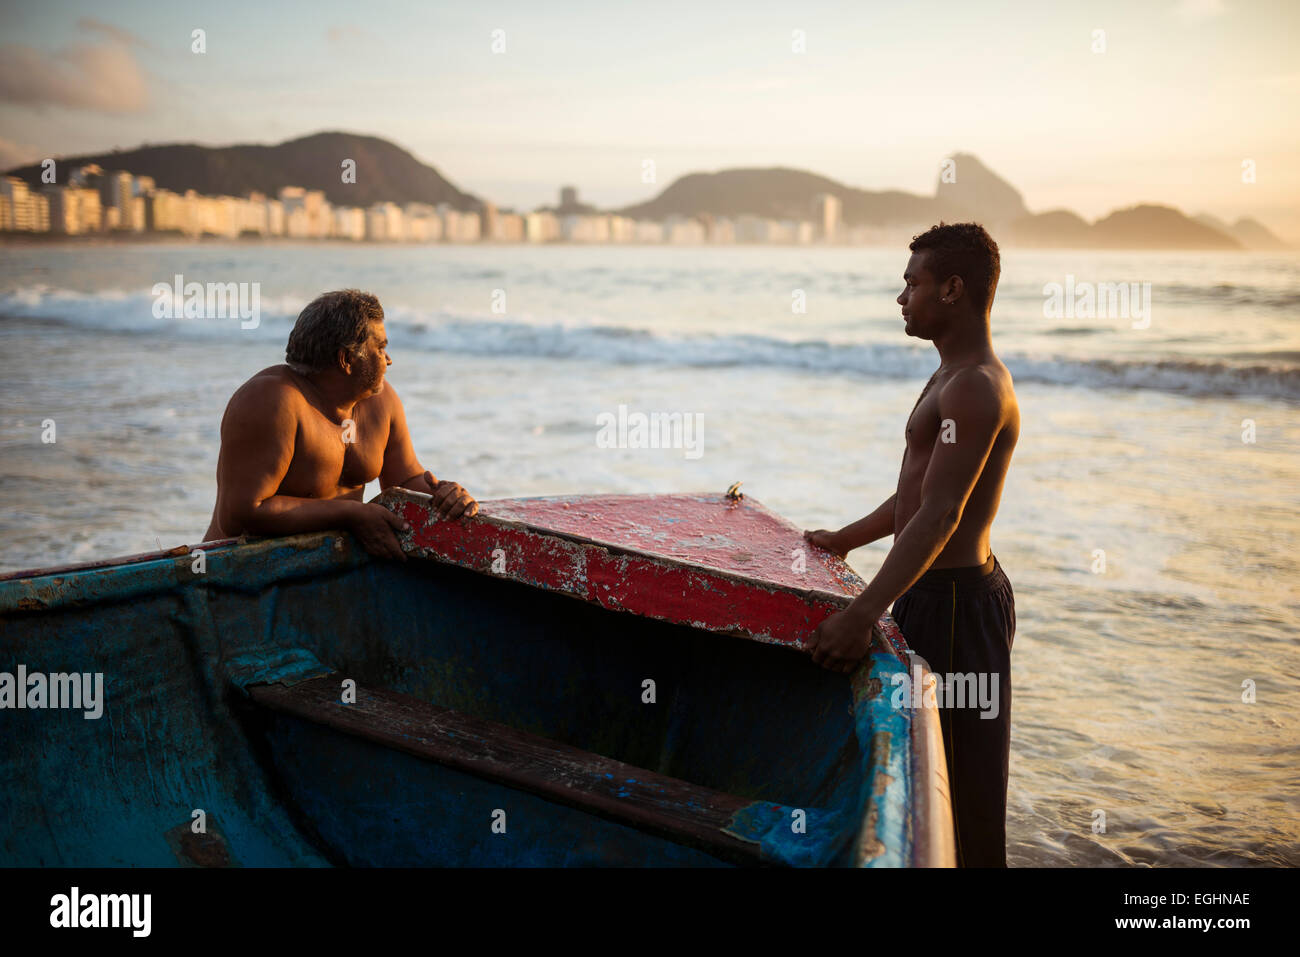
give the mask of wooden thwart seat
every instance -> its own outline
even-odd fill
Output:
[[[335,729],[475,776],[536,795],[669,840],[697,848],[734,863],[761,864],[758,845],[725,832],[734,814],[752,802],[747,799],[701,787],[494,722],[471,716],[390,691],[357,687],[355,704],[343,704],[341,699],[342,673],[292,684],[263,684],[247,688],[252,700],[260,706]]]

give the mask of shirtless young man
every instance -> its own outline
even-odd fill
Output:
[[[998,711],[991,719],[974,706],[939,710],[953,804],[959,866],[1005,866],[1005,817],[1010,731],[1010,652],[1015,629],[1014,594],[990,548],[990,532],[1019,432],[1019,410],[1010,373],[993,352],[988,319],[1000,272],[999,247],[980,225],[968,223],[936,226],[914,239],[904,277],[906,286],[898,298],[908,335],[934,342],[941,364],[925,387],[907,422],[904,455],[895,494],[869,515],[836,531],[807,532],[810,542],[841,555],[892,533],[895,542],[874,578],[846,610],[831,616],[816,629],[809,644],[815,663],[847,674],[868,653],[873,623],[889,608],[908,643],[938,675],[975,673],[991,683],[997,675]]]
[[[321,294],[301,312],[287,342],[286,363],[261,370],[234,393],[223,418],[217,476],[217,500],[205,540],[249,534],[271,536],[340,528],[350,530],[370,554],[405,561],[395,530],[404,527],[404,521],[383,506],[362,501],[365,484],[378,477],[382,489],[399,486],[433,495],[433,504],[446,519],[477,514],[477,502],[455,482],[437,480],[415,457],[401,400],[384,379],[389,359],[381,305],[374,296],[351,289]]]

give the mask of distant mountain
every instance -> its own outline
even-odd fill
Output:
[[[301,186],[324,191],[331,204],[365,206],[382,201],[444,203],[465,211],[479,209],[479,199],[456,188],[435,169],[424,164],[403,149],[381,138],[338,132],[324,132],[271,146],[253,145],[209,147],[192,144],[144,146],[137,149],[60,158],[56,165],[57,180],[64,183],[72,168],[94,162],[108,171],[124,169],[136,175],[153,177],[157,186],[182,193],[191,188],[201,194],[241,196],[256,190],[273,197],[283,186]],[[40,166],[27,166],[10,172],[34,186],[40,186]],[[356,183],[342,182],[342,164],[346,158],[356,161]]]
[[[1249,249],[1272,250],[1290,248],[1282,240],[1256,220],[1244,217],[1239,219],[1232,225],[1230,234]]]
[[[814,197],[822,193],[834,194],[843,203],[843,218],[849,225],[881,225],[919,222],[933,219],[945,210],[935,198],[899,191],[872,192],[849,187],[823,176],[805,171],[785,168],[751,169],[742,168],[710,173],[694,173],[679,178],[650,201],[610,211],[628,217],[661,220],[672,215],[685,216],[710,215],[733,218],[746,214],[775,219],[811,219]]]
[[[1248,218],[1240,218],[1231,226],[1211,215],[1203,213],[1194,217],[1196,221],[1232,237],[1247,249],[1258,250],[1276,250],[1288,248],[1284,242],[1256,220]]]
[[[1027,213],[1019,193],[970,154],[954,154],[956,182],[939,184],[933,197],[896,190],[871,191],[854,188],[815,173],[787,168],[742,168],[709,173],[693,173],[679,178],[652,200],[610,212],[635,218],[662,219],[670,215],[735,217],[749,215],[775,219],[809,219],[816,195],[826,193],[841,199],[843,220],[850,226],[905,226],[921,229],[940,220],[977,219],[990,224],[1022,216]]]
[[[1114,212],[1091,225],[1069,210],[1058,210],[1021,217],[1002,226],[994,237],[1010,245],[1047,248],[1207,249],[1240,249],[1245,245],[1224,230],[1190,218],[1174,208],[1155,205],[1140,205]]]
[[[1009,245],[1040,247],[1058,247],[1085,248],[1093,244],[1090,224],[1074,212],[1061,209],[1038,214],[1028,214],[1012,220],[1004,229]]]
[[[1092,224],[1067,209],[1034,214],[1028,210],[1019,192],[970,153],[950,155],[956,179],[946,183],[941,170],[934,197],[898,191],[863,191],[810,172],[786,168],[738,169],[683,175],[650,201],[610,211],[635,218],[662,220],[669,216],[717,216],[735,218],[744,214],[776,219],[811,218],[815,196],[823,192],[837,196],[843,204],[843,221],[849,226],[890,227],[901,232],[919,232],[938,222],[972,220],[983,223],[998,240],[1014,245],[1054,248],[1172,248],[1195,249],[1284,248],[1281,243],[1256,222],[1242,219],[1234,228],[1197,221],[1173,208],[1146,204],[1116,211]]]
[[[1156,205],[1139,205],[1116,211],[1092,224],[1092,235],[1098,245],[1110,247],[1139,248],[1223,249],[1242,248],[1242,244],[1227,234],[1191,219],[1174,208]]]
[[[1230,234],[1231,227],[1222,220],[1208,213],[1202,213],[1192,217],[1199,223],[1213,229],[1226,234]]]
[[[951,181],[946,181],[942,168],[936,186],[936,197],[943,206],[967,210],[973,219],[988,224],[1000,224],[1029,215],[1021,194],[1006,181],[990,170],[977,158],[971,154],[957,153],[948,158],[952,174]]]

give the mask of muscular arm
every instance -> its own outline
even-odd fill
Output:
[[[420,464],[414,450],[402,403],[391,383],[385,383],[384,398],[389,414],[388,442],[385,448],[382,467],[378,478],[381,490],[397,486],[431,494],[438,480]]]
[[[896,497],[896,492],[889,499],[868,515],[844,527],[838,534],[841,541],[849,547],[845,550],[851,550],[878,540],[894,533],[894,517]]]
[[[421,466],[415,454],[402,403],[396,392],[389,383],[385,390],[390,416],[388,441],[379,478],[381,489],[398,486],[433,495],[433,506],[447,518],[458,518],[463,514],[471,517],[477,514],[478,506],[472,497],[455,482],[438,480],[432,473]]]
[[[852,550],[875,541],[894,532],[895,493],[889,499],[868,515],[834,532],[821,529],[805,532],[805,537],[818,546],[844,557]]]
[[[222,449],[218,467],[219,525],[230,536],[245,533],[270,536],[348,527],[353,512],[361,503],[350,500],[321,500],[276,494],[293,460],[298,424],[292,392],[275,381],[255,380],[237,392],[229,404],[221,426]]]
[[[944,389],[939,400],[940,418],[955,422],[955,442],[943,442],[944,430],[940,430],[927,466],[919,508],[899,535],[877,574],[846,611],[822,623],[812,641],[814,661],[845,670],[869,650],[870,630],[878,618],[926,571],[959,526],[964,507],[984,467],[1003,422],[1003,412],[995,386],[985,377],[977,373],[956,376]]]

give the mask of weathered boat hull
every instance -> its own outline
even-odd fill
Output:
[[[0,818],[8,823],[0,856],[2,866],[239,865],[660,865],[767,864],[872,866],[946,863],[943,795],[924,715],[892,706],[893,677],[906,666],[892,651],[875,652],[851,679],[823,671],[792,649],[625,612],[440,561],[375,562],[340,532],[205,547],[206,570],[196,574],[190,554],[0,581],[0,648],[9,667],[22,663],[29,673],[104,673],[104,717],[89,721],[77,710],[6,709],[0,751]],[[207,832],[196,834],[196,811],[202,811]]]

